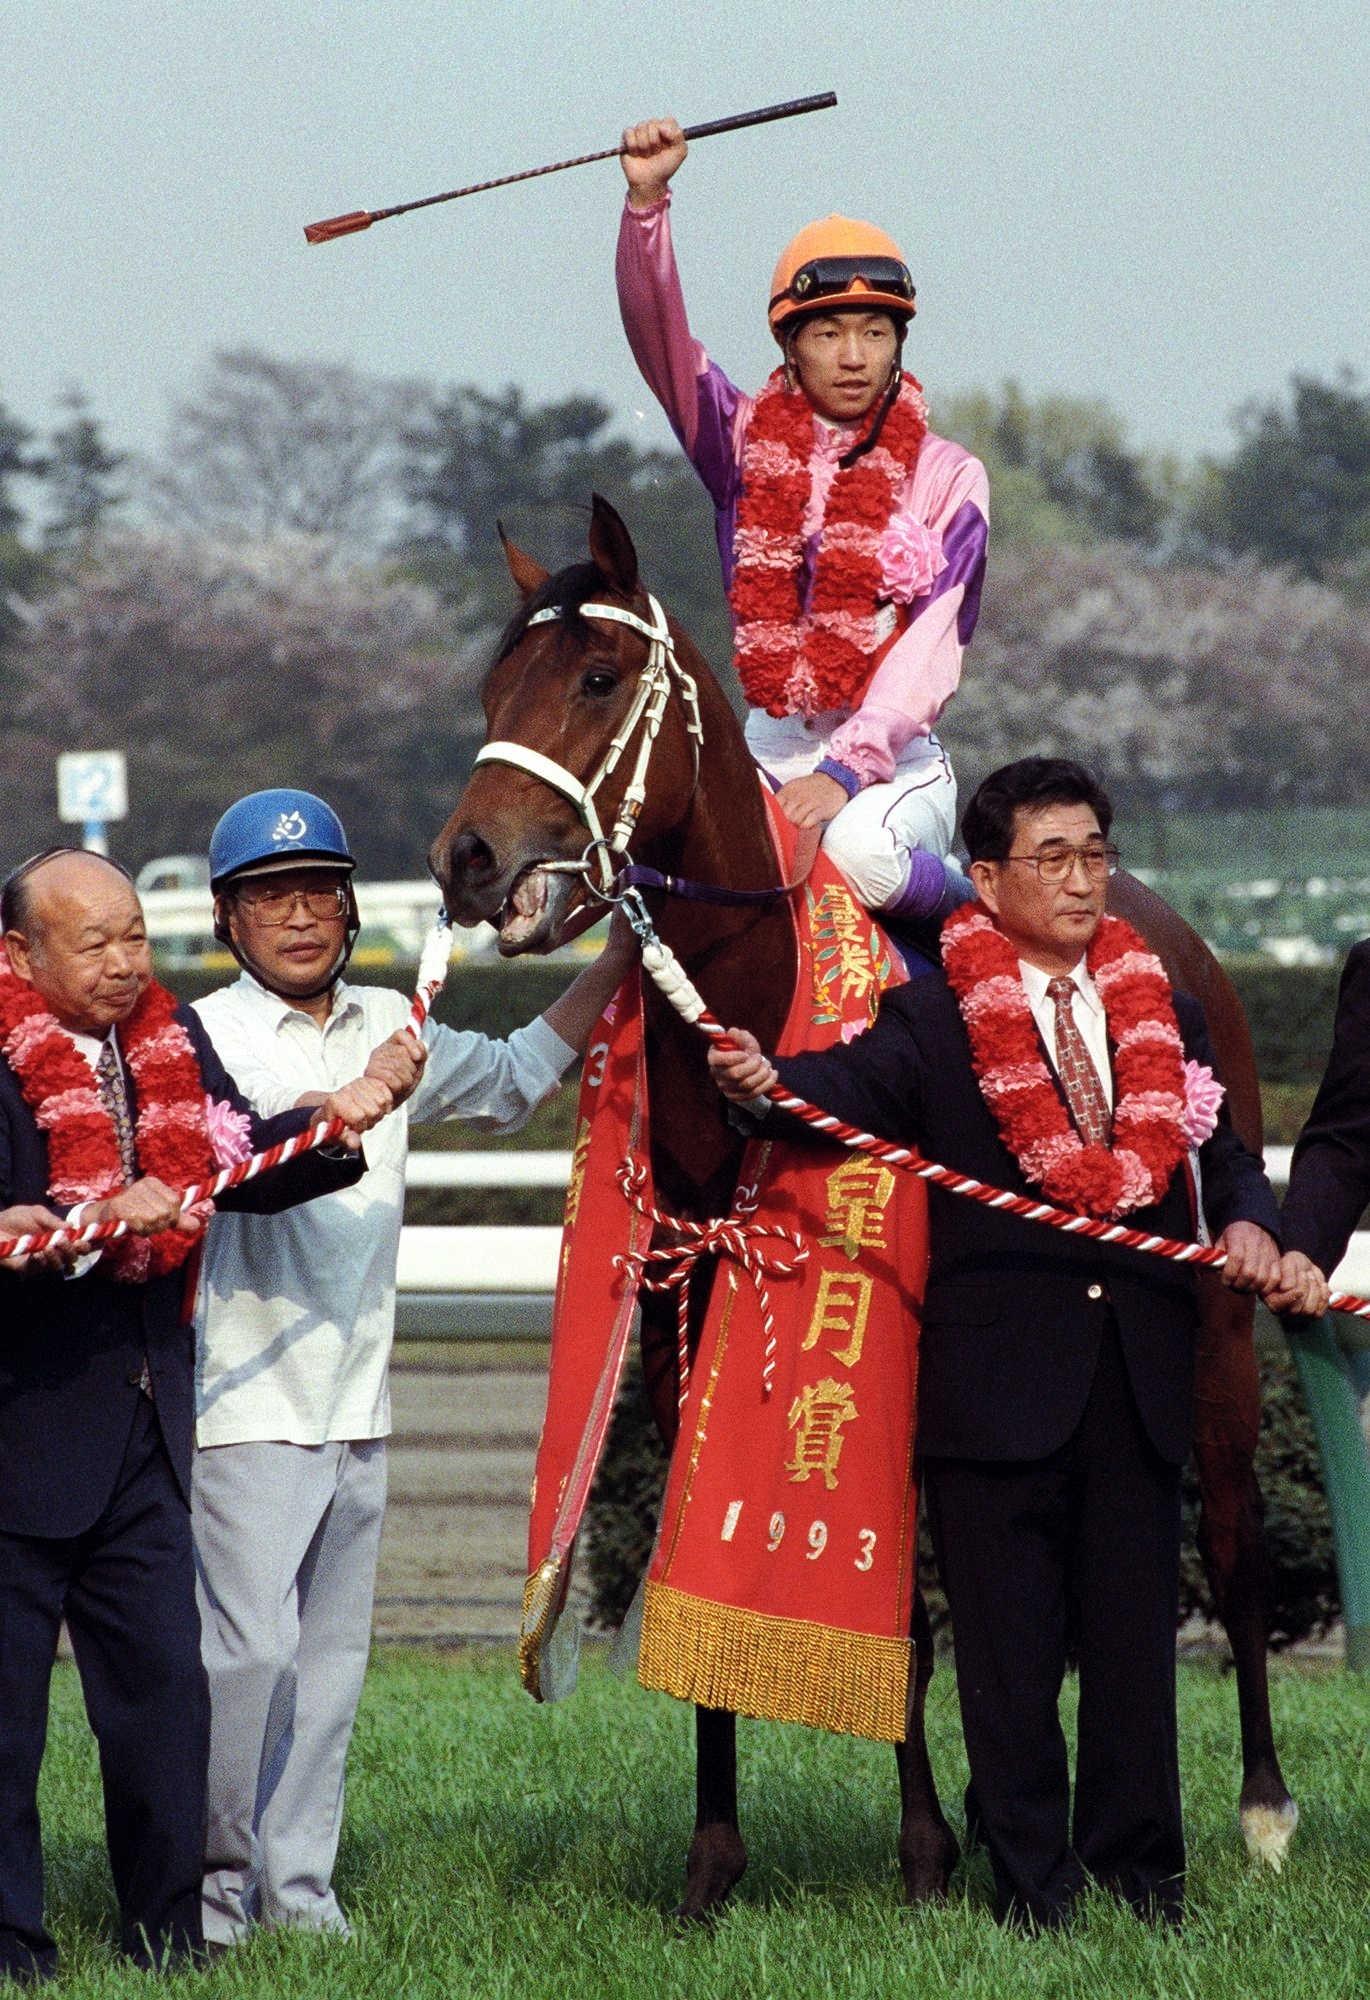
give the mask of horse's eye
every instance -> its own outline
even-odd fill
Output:
[[[617,676],[611,671],[600,667],[586,672],[581,681],[582,692],[595,697],[603,697],[613,692],[618,685]]]

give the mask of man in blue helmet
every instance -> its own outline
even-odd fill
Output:
[[[459,1117],[508,1131],[556,1086],[627,969],[630,941],[617,939],[547,1012],[504,1042],[428,1022],[421,1046],[405,1028],[409,1003],[394,989],[351,985],[343,976],[359,925],[352,881],[355,865],[339,818],[324,801],[300,789],[276,789],[241,798],[220,819],[209,845],[216,929],[243,967],[239,980],[196,1004],[213,1041],[257,1108],[314,1104],[336,1076],[365,1074],[386,1084],[398,1109],[368,1136],[368,1171],[346,1199],[316,1202],[317,1227],[223,1228],[212,1231],[201,1276],[194,1521],[212,1722],[203,1923],[210,1943],[234,1944],[255,1924],[347,1931],[330,1879],[340,1831],[345,1757],[365,1671],[386,1482],[387,1378],[409,1122]]]

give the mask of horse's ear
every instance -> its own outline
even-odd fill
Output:
[[[525,599],[529,598],[549,580],[551,573],[515,544],[505,531],[502,522],[497,522],[497,527],[509,571],[516,585]]]
[[[638,584],[638,566],[635,548],[628,530],[614,508],[597,492],[592,499],[592,515],[589,536],[589,550],[595,566],[607,581],[626,595],[632,595]]]

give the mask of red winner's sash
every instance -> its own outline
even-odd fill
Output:
[[[670,1468],[658,1539],[646,1586],[638,1673],[644,1684],[705,1705],[894,1741],[904,1738],[916,1530],[913,1460],[918,1309],[926,1264],[926,1204],[923,1184],[837,1146],[760,1139],[749,1144],[740,1175],[749,1226],[799,1233],[809,1254],[768,1285],[775,1340],[769,1343],[761,1292],[738,1264],[720,1257]],[[539,1449],[520,1662],[526,1687],[548,1694],[547,1643],[565,1595],[567,1562],[621,1375],[636,1286],[614,1259],[646,1247],[649,1227],[614,1177],[625,1156],[647,1161],[640,1017],[626,988],[586,1067],[555,1318],[547,1425]],[[881,991],[903,975],[887,945],[838,872],[820,856],[796,913],[800,970],[782,1045],[786,1053],[852,1038],[873,1020]]]
[[[584,1062],[553,1318],[548,1398],[531,1493],[528,1559],[519,1645],[522,1684],[538,1699],[554,1698],[549,1648],[566,1600],[572,1551],[607,1436],[627,1351],[639,1285],[621,1260],[648,1247],[652,1224],[628,1203],[616,1176],[625,1157],[649,1158],[640,971],[625,981],[592,1033]]]
[[[770,1394],[765,1393],[763,1312],[755,1286],[726,1262],[718,1270],[670,1470],[658,1540],[646,1588],[639,1671],[643,1683],[704,1705],[891,1741],[904,1739],[916,1542],[916,1497],[913,1476],[918,1309],[926,1267],[926,1203],[923,1184],[837,1146],[762,1140],[749,1145],[739,1184],[761,1184],[756,1220],[799,1233],[810,1248],[807,1262],[770,1292],[779,1342]],[[852,1037],[870,1024],[883,988],[903,978],[878,930],[837,872],[820,854],[799,914],[800,974],[781,1047],[786,1054]]]

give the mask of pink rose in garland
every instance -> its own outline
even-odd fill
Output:
[[[1191,1146],[1198,1147],[1210,1137],[1217,1126],[1220,1108],[1226,1094],[1225,1089],[1208,1066],[1191,1059],[1184,1064],[1186,1132]]]
[[[250,1118],[226,1101],[215,1100],[206,1093],[205,1111],[210,1141],[216,1165],[221,1170],[240,1164],[252,1156]]]
[[[940,534],[908,515],[902,514],[891,519],[880,544],[880,558],[884,591],[893,602],[907,604],[927,592],[947,565]]]

